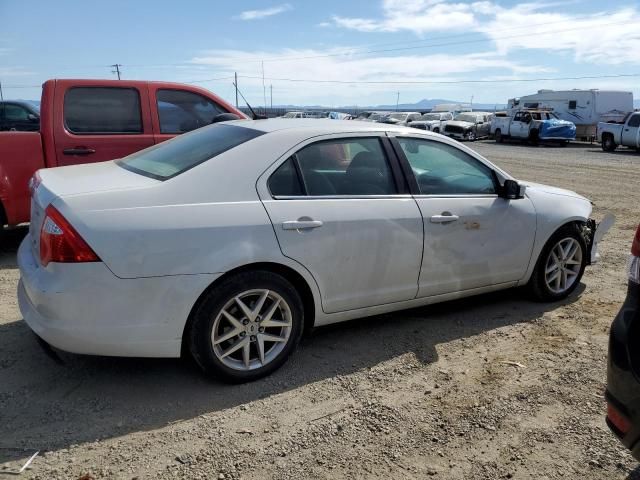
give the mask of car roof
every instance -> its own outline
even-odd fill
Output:
[[[408,127],[357,121],[358,120],[341,120],[323,119],[303,118],[301,119],[275,118],[270,119],[254,120],[238,120],[223,123],[252,129],[267,133],[284,130],[300,130],[316,132],[320,134],[345,133],[352,132],[369,132],[376,131],[383,132],[387,131],[406,132],[415,132],[415,129]]]

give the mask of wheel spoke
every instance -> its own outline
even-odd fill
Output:
[[[562,276],[560,272],[559,271],[559,275],[556,277],[555,282],[555,286],[556,290],[560,290],[561,286]]]
[[[575,254],[576,254],[579,247],[580,246],[576,243],[578,242],[573,242],[569,245],[571,245],[569,252],[565,260],[567,261],[574,258]]]
[[[558,276],[560,276],[560,271],[558,268],[552,275],[548,277],[547,282],[550,283],[557,279]]]
[[[243,361],[246,368],[249,368],[250,364],[250,346],[251,348],[250,342],[246,342],[243,347],[242,355],[243,357]]]
[[[545,274],[548,275],[548,274],[558,270],[558,264],[559,263],[555,262],[550,266],[548,266],[545,271]]]
[[[271,321],[272,317],[277,310],[280,304],[280,300],[275,300],[267,312],[263,317],[261,323],[260,321],[261,326],[268,327],[267,323]]]
[[[249,308],[242,300],[238,295],[236,298],[235,296],[235,302],[242,311],[244,315],[245,316],[250,320],[252,320],[252,312]]]
[[[284,342],[288,339],[281,337],[265,333],[261,333],[263,334],[258,334],[258,338],[260,338],[264,341],[275,342]]]
[[[235,352],[246,345],[249,344],[249,339],[250,338],[246,337],[241,340],[237,342],[228,349],[221,354],[219,358],[224,358]]]
[[[568,284],[567,277],[567,273],[565,269],[562,270],[561,283],[560,281],[562,290],[565,290],[567,287],[567,282]]]
[[[265,302],[267,299],[269,295],[269,290],[264,290],[264,291],[256,303],[253,310],[251,319],[252,321],[256,319],[263,307]]]
[[[265,363],[264,341],[262,337],[262,335],[258,335],[257,338],[257,342],[256,342],[259,358],[262,365],[266,364]]]
[[[222,336],[214,340],[213,345],[217,345],[226,341],[240,334],[243,329],[239,328],[233,328]]]
[[[222,315],[231,323],[234,328],[238,329],[242,329],[243,327],[242,323],[232,315],[227,312],[226,310],[222,310]]]
[[[568,265],[580,265],[581,263],[582,262],[574,259],[570,259],[565,262]]]

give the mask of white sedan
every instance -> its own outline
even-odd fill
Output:
[[[410,128],[363,122],[277,119],[220,123],[205,127],[116,161],[42,170],[32,180],[32,222],[18,253],[21,278],[18,289],[20,310],[31,329],[47,343],[68,352],[113,356],[176,357],[188,350],[205,371],[233,382],[254,380],[279,368],[293,351],[305,330],[313,327],[527,284],[539,300],[556,301],[569,295],[578,285],[586,265],[595,259],[598,238],[589,200],[571,191],[518,181],[470,149],[448,138]]]

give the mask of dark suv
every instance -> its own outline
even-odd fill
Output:
[[[606,397],[608,406],[606,420],[608,425],[625,446],[631,450],[634,457],[640,461],[640,225],[633,240],[629,262],[629,279],[627,297],[620,311],[612,324],[610,334]]]
[[[21,101],[2,101],[0,104],[0,131],[39,131],[40,125],[40,115],[37,107],[27,102]]]

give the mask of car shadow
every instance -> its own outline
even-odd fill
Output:
[[[17,267],[17,259],[16,257],[17,251],[22,240],[28,232],[28,226],[21,226],[16,228],[1,230],[0,228],[0,270],[5,269],[12,269]]]
[[[57,364],[47,357],[23,320],[0,324],[0,463],[10,458],[11,449],[59,450],[77,444],[160,428],[172,423],[223,410],[329,378],[366,369],[411,352],[424,365],[438,362],[437,345],[511,325],[535,320],[548,311],[577,300],[580,290],[562,303],[548,304],[531,302],[521,290],[509,290],[451,302],[338,324],[317,329],[304,339],[297,351],[282,368],[267,378],[244,385],[229,385],[207,378],[188,360],[91,357],[61,353],[62,364]]]

